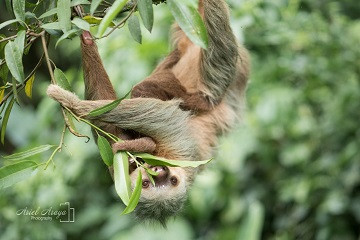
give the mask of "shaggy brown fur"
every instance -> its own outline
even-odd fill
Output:
[[[249,60],[247,52],[243,47],[238,45],[229,24],[229,15],[227,6],[224,0],[199,0],[199,10],[204,19],[209,38],[209,45],[207,50],[202,49],[191,42],[176,24],[174,28],[173,39],[175,48],[155,70],[149,77],[134,87],[132,94],[132,99],[122,101],[119,106],[107,113],[92,119],[95,123],[106,130],[127,141],[113,144],[114,150],[146,151],[165,158],[184,160],[202,160],[210,158],[217,143],[218,138],[234,125],[244,105],[244,94],[249,72]],[[111,102],[116,97],[115,92],[101,62],[95,43],[86,39],[88,33],[84,33],[82,44],[83,63],[86,89],[85,93],[87,101],[81,100],[75,95],[56,86],[49,86],[47,94],[80,115],[85,115],[92,110]],[[193,181],[197,170],[188,168],[169,168],[169,176],[178,177],[179,185],[173,188],[170,183],[161,188],[153,186],[148,189],[143,189],[137,212],[140,219],[153,219],[164,222],[167,217],[176,213],[180,208],[186,198],[186,192]],[[140,169],[136,169],[130,176],[134,183]],[[147,175],[143,172],[143,179]]]

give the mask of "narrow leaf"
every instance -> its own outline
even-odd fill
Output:
[[[132,193],[129,203],[122,213],[122,215],[131,213],[136,207],[139,201],[141,193],[142,187],[142,175],[140,170],[137,178],[135,187],[133,192]]]
[[[4,22],[0,24],[0,29],[4,28],[6,26],[16,22],[20,22],[19,21],[18,19],[11,19],[13,20],[9,20]]]
[[[13,7],[14,13],[16,18],[22,21],[25,21],[25,0],[13,0]]]
[[[4,97],[5,89],[0,89],[0,103],[2,101]]]
[[[53,8],[48,11],[39,16],[39,20],[40,19],[51,16],[55,14],[57,14],[57,8]]]
[[[14,42],[18,48],[20,52],[20,55],[23,55],[24,49],[25,40],[26,34],[25,30],[22,30],[18,32],[17,36],[14,41]]]
[[[33,85],[35,78],[35,74],[33,74],[28,80],[26,83],[25,88],[25,94],[30,98],[32,98],[32,93]]]
[[[248,211],[240,226],[237,239],[241,240],[243,239],[252,240],[256,240],[261,239],[261,235],[263,227],[264,219],[264,208],[262,204],[258,201],[255,201],[250,204]]]
[[[90,12],[92,16],[93,15],[95,11],[100,4],[102,0],[92,0],[90,8]]]
[[[116,191],[119,196],[125,205],[128,206],[130,201],[131,187],[130,189],[131,184],[129,174],[129,167],[128,156],[123,152],[119,152],[121,153],[116,153],[114,156],[113,162],[114,172],[114,182]]]
[[[24,180],[26,179],[35,173],[35,168],[36,170],[37,163],[33,161],[23,161],[11,165],[5,166],[0,168],[0,189],[8,187],[14,184]]]
[[[19,49],[15,43],[11,41],[9,41],[5,47],[5,57],[7,65],[11,73],[16,80],[20,82],[23,82],[24,78],[24,73],[22,61],[22,55]]]
[[[144,25],[149,32],[153,31],[152,30],[154,19],[153,11],[152,0],[138,0],[138,4],[137,7],[138,9]]]
[[[5,0],[6,8],[8,12],[9,13],[13,16],[14,16],[11,2],[13,0]]]
[[[133,14],[132,14],[129,19],[128,22],[128,27],[132,37],[135,41],[141,44],[142,42],[142,35],[139,20],[137,16]]]
[[[11,111],[12,108],[15,101],[14,97],[10,102],[5,111],[4,117],[2,122],[1,131],[0,135],[1,143],[4,144],[6,128]]]
[[[199,13],[197,9],[193,6],[177,0],[168,0],[167,3],[171,11],[177,22],[181,28],[189,38],[193,42],[206,50],[208,43],[207,32],[205,26]]]
[[[149,168],[145,167],[146,172],[153,176],[155,176],[159,175],[159,172],[156,172],[152,170]]]
[[[72,22],[74,24],[81,29],[88,31],[90,31],[90,24],[86,21],[80,18],[77,17],[73,19]]]
[[[97,143],[100,153],[101,156],[104,162],[107,166],[111,166],[113,163],[114,153],[113,155],[112,149],[110,144],[104,136],[98,135]]]
[[[70,38],[78,34],[81,30],[79,29],[72,29],[72,30],[65,32],[58,40],[55,45],[55,49],[58,45],[58,44],[67,38]]]
[[[115,1],[108,11],[105,16],[101,22],[99,26],[98,32],[98,36],[101,37],[103,35],[107,28],[113,20],[117,15],[123,8],[128,1],[129,0],[115,0]]]
[[[54,73],[54,77],[57,84],[61,87],[66,90],[71,91],[71,87],[67,79],[65,74],[58,68],[55,68]]]
[[[12,89],[14,97],[17,103],[20,104],[20,100],[19,99],[17,87],[16,88],[17,83],[15,78],[13,76],[12,78]]]
[[[84,16],[83,19],[84,20],[90,24],[92,24],[99,25],[101,22],[102,18],[98,17],[96,17],[88,15],[89,16]],[[112,21],[109,26],[110,27],[116,26],[115,25]]]
[[[15,161],[13,160],[20,160],[25,159],[31,156],[33,156],[40,153],[44,152],[54,147],[56,145],[41,145],[28,150],[10,155],[6,156],[3,156],[4,159]]]
[[[66,119],[65,119],[67,123],[68,124],[69,124],[72,130],[76,132],[77,132],[77,130],[74,123],[73,118],[73,117],[70,112],[69,113],[66,109],[65,113],[66,117],[65,115]]]
[[[155,188],[156,184],[152,175],[146,170],[147,175],[150,181]]]
[[[61,29],[61,27],[59,23],[60,22],[50,22],[52,23],[47,23],[40,26],[41,28],[46,29]]]
[[[30,12],[26,12],[25,15],[25,19],[36,19],[36,15],[34,13]]]
[[[59,21],[61,28],[63,31],[65,33],[71,29],[71,7],[70,0],[58,0],[57,5],[57,13]]]
[[[142,153],[141,154],[137,154],[134,156],[142,158],[145,162],[153,166],[163,166],[182,167],[194,167],[194,168],[207,163],[211,161],[212,159],[200,161],[189,161],[175,160],[171,160],[160,157],[154,156],[150,154]]]
[[[87,115],[90,117],[95,117],[110,111],[118,106],[122,100],[123,100],[130,94],[131,90],[126,94],[126,95],[119,99],[115,100],[112,102],[106,105],[96,109],[92,111]]]
[[[71,3],[71,7],[73,7],[77,5],[88,5],[91,3],[89,1],[85,0],[73,0]]]

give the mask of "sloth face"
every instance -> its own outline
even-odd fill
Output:
[[[140,170],[142,173],[142,188],[141,199],[144,200],[169,199],[177,198],[186,194],[186,173],[184,169],[179,167],[153,166],[146,166],[159,175],[153,177],[156,186],[153,185],[144,169],[142,168],[138,168],[132,171],[130,175],[131,182],[133,188]]]
[[[187,168],[156,166],[146,166],[159,174],[153,177],[155,183],[155,187],[151,182],[143,168],[137,168],[131,172],[130,177],[132,183],[132,187],[134,187],[139,171],[142,171],[142,190],[139,202],[135,210],[135,214],[138,220],[143,221],[152,221],[159,222],[165,227],[167,219],[177,214],[182,208],[187,197],[187,189],[191,184],[191,177],[187,176],[192,173]]]

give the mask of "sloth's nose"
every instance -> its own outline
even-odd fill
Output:
[[[156,176],[154,176],[154,181],[155,179],[156,183],[160,183],[165,182],[168,177],[169,173],[169,169],[167,167],[163,166],[153,166],[155,167],[151,167],[151,170],[159,174]]]

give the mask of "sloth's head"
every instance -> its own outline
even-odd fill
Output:
[[[147,166],[152,170],[158,173],[158,175],[153,177],[156,186],[154,186],[143,168],[137,168],[131,172],[130,176],[133,188],[140,170],[142,173],[142,190],[140,199],[135,211],[137,218],[141,220],[154,220],[159,222],[163,225],[165,225],[167,219],[172,216],[176,215],[181,209],[187,197],[187,190],[193,181],[194,169],[177,167],[155,166]]]

